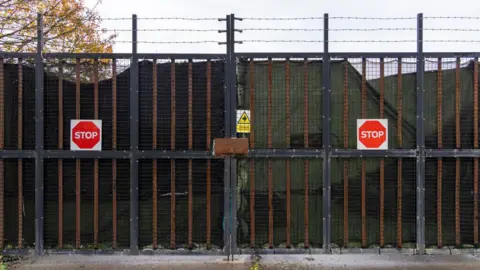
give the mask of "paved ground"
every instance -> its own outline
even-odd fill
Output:
[[[411,255],[375,255],[363,254],[345,255],[265,255],[261,257],[254,257],[247,255],[237,256],[234,262],[226,262],[224,256],[189,256],[185,255],[177,256],[99,256],[65,255],[46,256],[39,258],[29,258],[8,267],[8,269],[208,269],[213,270],[228,269],[250,269],[254,270],[267,269],[460,269],[464,270],[473,269],[480,269],[480,258],[475,255],[429,255],[425,256]]]

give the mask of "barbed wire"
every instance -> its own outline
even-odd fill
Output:
[[[201,44],[214,43],[219,44],[217,43],[222,43],[222,41],[206,40],[200,40],[198,41],[138,41],[135,43],[150,44]],[[117,43],[126,43],[130,44],[133,42],[131,41],[114,41]]]
[[[208,17],[141,17],[136,19],[141,20],[176,20],[195,21],[218,21],[223,19],[224,18]]]
[[[163,29],[138,29],[135,31],[140,32],[213,32],[224,31],[226,30],[220,29],[179,29],[169,28],[171,29],[165,28],[161,28]],[[99,29],[96,31],[119,32],[131,32],[134,30],[130,29]]]
[[[220,18],[212,17],[138,17],[137,20],[175,20],[196,21],[218,21],[219,19]],[[132,17],[106,17],[100,19],[108,21],[123,20],[132,20]]]
[[[327,19],[340,20],[416,20],[418,17],[372,17],[350,16],[331,16]],[[247,20],[321,20],[325,17],[238,17],[238,19]],[[480,17],[470,16],[425,16],[424,19],[457,19],[476,20],[480,20]]]
[[[329,28],[328,31],[385,31],[417,31],[417,28]],[[319,28],[243,28],[236,30],[245,31],[324,31],[327,29]],[[456,31],[475,32],[479,32],[480,29],[466,28],[465,29],[461,28],[424,28],[423,31]]]
[[[475,20],[480,20],[480,17],[464,16],[427,16],[423,18],[426,19],[458,19]]]
[[[132,20],[132,17],[102,17],[101,20],[106,21],[111,21],[126,20]]]
[[[267,21],[270,20],[286,21],[284,20],[322,20],[325,18],[323,17],[236,17],[237,19],[246,20]]]
[[[225,31],[224,29],[210,28],[203,29],[183,28],[153,28],[151,29],[137,29],[136,32],[218,32]],[[324,31],[327,29],[319,28],[240,28],[236,31],[295,31],[318,32]],[[417,28],[329,28],[328,31],[362,31],[366,32],[371,31],[417,31]],[[480,29],[472,28],[423,28],[424,31],[435,31],[468,32],[480,32]],[[132,32],[132,29],[98,29],[95,31],[104,32]],[[17,30],[17,28],[3,28],[2,30],[12,31]],[[35,28],[30,29],[25,30],[31,30]]]
[[[255,20],[259,21],[266,20],[278,21],[291,20],[322,20],[325,18],[323,17],[237,17],[237,19],[246,20]],[[337,19],[362,20],[412,20],[417,18],[415,17],[363,17],[343,16],[332,16],[334,17],[329,17],[329,19]]]
[[[349,16],[331,16],[333,17],[329,17],[329,19],[342,20],[340,19],[357,20],[413,20],[418,18],[416,17],[367,17]]]
[[[200,21],[215,21],[224,20],[224,17],[138,17],[137,20],[177,20]],[[414,20],[418,17],[373,17],[351,16],[330,16],[329,19],[334,20],[402,20]],[[325,18],[322,16],[314,16],[310,17],[235,17],[236,19],[243,20],[301,20],[322,20]],[[480,20],[480,16],[425,16],[424,19],[452,19],[475,20]],[[101,17],[101,20],[109,21],[124,20],[132,20],[132,17]],[[28,17],[20,17],[0,16],[0,19],[17,20],[23,20]],[[55,16],[50,14],[45,14],[44,17],[50,17]]]
[[[417,40],[331,40],[327,43],[411,43],[422,42]],[[323,40],[239,40],[238,43],[323,43]],[[423,42],[437,43],[480,43],[480,40],[423,40]]]

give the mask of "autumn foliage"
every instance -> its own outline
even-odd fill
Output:
[[[82,0],[0,0],[0,50],[11,52],[33,52],[36,50],[37,24],[37,13],[43,14],[44,52],[63,52],[78,53],[82,52],[101,53],[107,53],[112,52],[112,47],[115,36],[106,34],[100,27],[101,19],[95,8],[91,9],[85,6]]]

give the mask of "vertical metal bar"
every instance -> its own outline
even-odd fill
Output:
[[[309,146],[309,92],[308,59],[304,59],[303,74],[304,84],[303,95],[304,93],[303,108],[304,106],[303,117],[304,121],[303,122],[304,147],[306,150]],[[309,160],[305,158],[304,163],[304,244],[305,248],[309,248]]]
[[[206,80],[207,78],[206,87],[206,116],[207,120],[206,125],[206,148],[207,152],[210,152],[212,143],[211,136],[211,90],[212,86],[211,81],[212,70],[211,65],[211,61],[207,59],[207,69]],[[206,176],[206,208],[207,206],[206,213],[206,236],[207,248],[211,248],[211,161],[209,158],[207,161]]]
[[[443,98],[443,85],[442,62],[442,58],[438,58],[437,77],[437,145],[438,149],[443,149],[443,122],[442,118]],[[443,167],[443,163],[442,158],[438,158],[437,163],[437,245],[440,249],[443,245],[442,224],[442,187]]]
[[[23,64],[22,59],[18,59],[18,107],[17,130],[18,137],[17,142],[17,149],[22,151],[23,145],[23,71],[22,66]],[[18,166],[17,168],[18,172],[17,176],[18,184],[18,199],[17,204],[18,216],[17,214],[18,222],[18,248],[21,249],[23,248],[23,185],[23,164],[22,159],[18,159]]]
[[[385,202],[384,198],[385,194],[385,182],[384,184],[385,178],[385,161],[382,157],[380,160],[380,247],[383,248],[385,243],[384,228],[384,216]],[[380,58],[380,101],[379,99],[380,107],[380,113],[379,111],[380,118],[384,118],[384,107],[385,87],[385,83],[384,58]]]
[[[158,202],[158,189],[157,185],[158,181],[157,174],[158,176],[157,167],[157,160],[153,158],[152,165],[152,197],[153,201],[152,210],[152,248],[157,250],[158,246],[158,233],[157,229],[158,217],[158,208],[157,210]],[[152,149],[155,150],[157,149],[157,133],[158,125],[157,121],[158,109],[158,96],[157,73],[157,59],[153,59],[153,84],[152,105],[153,109],[152,124],[152,139],[153,137],[152,145]]]
[[[291,246],[291,164],[289,158],[286,162],[286,223],[286,244],[289,249]],[[286,136],[286,147],[290,148],[291,141],[290,132],[290,87],[290,64],[289,59],[286,59],[285,68],[285,106]]]
[[[323,94],[322,109],[322,129],[323,133],[322,137],[323,145],[323,220],[323,249],[324,253],[330,252],[331,238],[331,180],[330,176],[331,172],[331,164],[330,153],[331,149],[330,138],[330,123],[331,119],[330,114],[331,93],[330,70],[329,40],[328,31],[329,28],[328,23],[328,14],[324,13],[324,44],[323,64],[322,71],[322,90]]]
[[[130,150],[131,154],[130,165],[130,251],[132,255],[138,255],[138,246],[139,226],[138,222],[139,210],[138,175],[138,143],[139,139],[138,135],[139,129],[139,73],[137,49],[137,15],[133,14],[132,17],[132,55],[130,73]]]
[[[403,161],[400,157],[397,162],[397,247],[402,248],[403,243],[402,220],[403,198]],[[403,119],[403,97],[402,84],[403,86],[402,77],[402,60],[400,57],[398,60],[397,83],[397,139],[398,147],[403,149],[403,133],[402,129]]]
[[[455,241],[457,246],[461,245],[460,224],[460,173],[461,168],[460,167],[460,159],[456,157],[456,165],[455,188]],[[456,103],[455,104],[456,142],[456,149],[461,149],[460,116],[461,97],[460,90],[460,58],[456,58],[456,75],[455,84],[456,92],[455,99]]]
[[[254,158],[250,158],[249,167],[250,191],[250,247],[253,248],[255,247],[255,162]],[[249,62],[250,90],[250,116],[251,124],[255,125],[255,97],[255,64],[253,58]],[[252,127],[249,140],[250,145],[250,149],[255,149],[255,128]]]
[[[58,245],[61,250],[63,247],[63,160],[59,158],[58,163],[58,223]],[[63,115],[63,60],[60,60],[59,72],[58,91],[58,110],[59,108],[58,117],[58,147],[61,151],[63,148],[63,120],[64,122]]]
[[[230,100],[232,112],[230,116],[231,118],[231,128],[232,136],[236,138],[236,115],[235,111],[237,107],[236,71],[235,41],[235,15],[230,13],[231,28],[229,33],[231,37],[230,38],[229,48],[230,62],[230,68],[227,70],[230,74],[230,89],[231,93]],[[236,207],[237,199],[237,160],[234,155],[231,159],[231,163],[230,178],[231,182],[230,186],[231,196],[231,202],[230,211],[231,215],[230,226],[232,259],[233,261],[233,254],[237,252],[237,206]]]
[[[44,128],[44,80],[43,59],[42,55],[43,49],[43,21],[42,16],[39,12],[37,15],[37,52],[35,62],[35,144],[35,151],[36,155],[35,166],[35,251],[36,255],[42,255],[43,251],[44,237],[43,224],[44,206]]]
[[[81,212],[81,167],[80,169],[81,163],[80,159],[76,159],[76,172],[75,174],[76,178],[75,183],[76,181],[76,186],[75,190],[76,196],[76,241],[75,248],[79,249],[81,244]],[[81,107],[80,92],[80,60],[78,57],[76,60],[76,115],[76,119],[80,119],[81,115],[81,110],[80,105]]]
[[[117,150],[117,80],[116,59],[112,59],[112,150]],[[112,224],[113,228],[112,235],[112,247],[114,250],[117,246],[117,191],[116,187],[117,183],[117,166],[116,161],[114,158],[112,161]]]
[[[191,150],[193,149],[193,91],[193,87],[192,60],[189,60],[188,67],[188,149]],[[193,244],[192,242],[193,226],[193,201],[192,166],[192,161],[193,160],[189,159],[188,164],[188,248],[191,249]]]
[[[230,194],[231,182],[230,183],[231,175],[231,158],[227,156],[224,160],[224,210],[223,229],[224,250],[228,257],[232,254],[231,231],[230,221],[232,213],[231,212],[231,198]],[[229,45],[231,42],[231,37],[230,33],[231,29],[231,24],[230,15],[226,15],[226,28],[227,52],[225,64],[225,94],[224,98],[225,102],[224,121],[224,126],[225,138],[229,138],[232,136],[232,132],[231,127],[232,127],[231,118],[232,111],[236,108],[231,108],[231,92],[230,75],[229,71],[231,67],[230,61],[231,63],[230,49]]]
[[[98,233],[99,227],[98,229],[99,215],[98,211],[99,205],[99,197],[98,199],[99,191],[99,160],[94,158],[94,248],[98,248]],[[98,59],[94,59],[94,119],[99,119],[99,106],[98,102],[99,94],[99,86],[98,63]]]
[[[367,244],[366,216],[366,161],[364,157],[361,160],[361,239],[361,244],[362,248],[366,248]],[[361,117],[365,119],[367,115],[366,106],[366,60],[364,57],[362,60],[362,73],[361,96]]]
[[[348,172],[348,161],[346,158],[343,162],[343,171],[344,193],[344,205],[343,214],[344,218],[343,223],[343,246],[347,248],[349,237],[349,210],[348,212],[349,204],[349,200],[348,193],[349,189]],[[343,136],[344,140],[343,145],[344,149],[348,149],[348,129],[349,107],[349,88],[348,84],[349,76],[348,78],[349,66],[348,59],[345,59],[344,68],[344,86],[343,123]]]
[[[4,150],[4,143],[5,121],[5,116],[4,114],[5,104],[4,93],[5,95],[4,66],[4,59],[0,57],[0,150]],[[4,188],[5,184],[4,167],[4,160],[0,158],[0,250],[3,250],[4,246],[4,223],[5,219],[4,204]]]
[[[268,63],[268,78],[267,101],[267,146],[269,150],[273,147],[272,142],[272,108],[273,82],[273,65],[272,60],[273,59],[269,58]],[[268,184],[268,240],[269,248],[273,248],[274,229],[273,222],[273,180],[272,161],[268,158],[268,172],[267,174]]]
[[[473,91],[474,107],[474,148],[477,149],[479,145],[478,141],[479,137],[478,132],[478,58],[475,58],[474,63],[474,87]],[[478,217],[479,219],[478,210],[478,173],[479,169],[478,158],[474,158],[474,245],[477,246],[478,244]]]
[[[176,122],[176,80],[175,59],[172,59],[171,62],[171,150],[173,151],[175,150]],[[175,183],[176,179],[175,164],[175,160],[171,158],[171,164],[170,168],[171,172],[171,217],[170,221],[171,229],[171,234],[170,245],[172,249],[175,249],[176,243],[175,218],[176,220],[176,204]]]
[[[417,157],[416,169],[417,199],[417,251],[420,255],[425,253],[425,152],[424,154],[425,146],[424,121],[424,65],[423,42],[423,14],[417,14],[417,64],[416,71],[417,79],[416,77],[417,89],[417,112],[416,135]]]

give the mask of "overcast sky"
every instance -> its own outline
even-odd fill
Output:
[[[470,0],[402,0],[398,1],[378,0],[334,0],[328,1],[312,0],[170,0],[102,0],[101,4],[96,8],[102,17],[108,18],[119,17],[130,17],[135,13],[139,18],[138,29],[180,28],[193,29],[225,29],[225,22],[211,21],[145,20],[140,18],[155,17],[213,17],[224,18],[226,14],[233,13],[239,17],[321,17],[326,12],[331,17],[410,17],[414,19],[400,20],[362,20],[334,19],[330,20],[330,29],[359,28],[363,29],[382,28],[416,28],[416,13],[422,13],[426,16],[480,16],[480,1]],[[425,19],[424,28],[444,28],[476,29],[476,31],[425,31],[424,40],[459,40],[480,41],[480,19]],[[415,30],[391,31],[330,31],[330,41],[350,40],[416,40]],[[225,41],[225,35],[214,32],[154,32],[139,32],[139,41]],[[319,31],[306,32],[302,31],[246,31],[235,35],[237,40],[323,40],[323,33]],[[346,43],[338,42],[330,44],[330,51],[342,52],[381,51],[400,52],[415,51],[416,43],[408,42],[376,43]],[[247,43],[236,45],[236,51],[267,52],[322,51],[323,47],[321,43]],[[174,52],[183,53],[187,52],[204,53],[225,52],[225,46],[209,43],[203,44],[139,44],[138,52]],[[259,21],[245,20],[236,22],[236,29],[252,28],[323,28],[323,20],[273,21]],[[480,51],[480,42],[431,43],[427,41],[424,46],[425,51]],[[120,42],[131,41],[131,32],[119,32],[118,41],[114,48],[114,52],[131,52],[131,45]],[[131,20],[105,20],[101,25],[108,29],[131,29]],[[92,8],[98,0],[86,0],[86,4]]]

